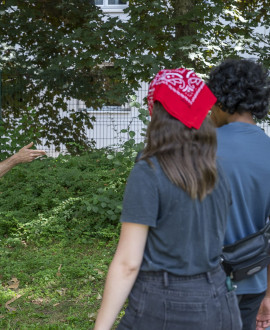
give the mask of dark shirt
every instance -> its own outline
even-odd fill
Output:
[[[270,177],[270,139],[259,126],[241,122],[234,122],[223,126],[217,130],[218,147],[217,154],[219,160],[230,183],[233,203],[229,213],[228,222],[225,238],[225,244],[230,244],[248,235],[256,232],[264,227],[267,218],[270,214],[270,187],[269,183]],[[255,294],[265,291],[267,287],[267,268],[246,279],[237,283],[237,294]]]
[[[141,270],[146,271],[158,271],[163,270],[178,275],[193,275],[209,271],[218,265],[223,244],[226,225],[226,220],[231,200],[229,186],[220,168],[218,179],[214,190],[201,201],[197,199],[193,199],[182,189],[171,182],[161,168],[156,158],[151,158],[154,168],[142,160],[136,163],[129,177],[124,196],[123,209],[120,221],[142,224],[149,226],[149,230]]]

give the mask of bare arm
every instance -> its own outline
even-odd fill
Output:
[[[109,269],[104,290],[102,303],[96,321],[94,330],[110,330],[116,319],[132,288],[138,274],[142,260],[148,232],[148,226],[130,223],[123,223],[121,231],[120,238],[117,249]]]
[[[256,320],[256,330],[262,330],[269,327],[270,325],[270,266],[269,264],[267,271],[267,282],[268,284],[266,294],[264,299],[263,299],[258,312]]]
[[[21,149],[15,154],[4,161],[0,163],[0,177],[1,177],[9,171],[16,165],[21,163],[25,163],[33,161],[34,159],[38,157],[46,154],[45,151],[41,150],[37,150],[29,149],[33,146],[33,142],[31,142],[31,143]]]

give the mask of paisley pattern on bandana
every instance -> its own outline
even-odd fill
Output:
[[[152,115],[155,100],[156,101],[160,102],[166,111],[172,116],[188,127],[191,128],[199,129],[212,106],[216,103],[217,99],[201,78],[198,77],[195,72],[182,68],[169,70],[169,69],[160,70],[150,84],[147,98],[148,102],[148,107],[150,115]]]
[[[183,69],[167,70],[161,70],[155,77],[151,83],[149,87],[148,98],[148,106],[151,115],[154,101],[154,93],[158,85],[165,84],[171,91],[175,93],[179,96],[190,106],[193,104],[202,89],[205,85],[203,81],[192,71],[182,68]]]

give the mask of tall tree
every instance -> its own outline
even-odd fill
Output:
[[[184,66],[202,74],[207,74],[210,68],[228,57],[237,57],[247,55],[259,58],[266,66],[270,65],[270,46],[269,33],[265,35],[256,29],[262,24],[269,29],[269,0],[157,0],[130,0],[125,12],[128,16],[127,20],[105,17],[100,9],[94,5],[94,0],[9,0],[2,3],[0,13],[0,67],[2,71],[2,103],[4,123],[7,129],[18,125],[18,118],[23,117],[20,128],[26,127],[30,133],[38,138],[46,137],[48,144],[53,143],[59,147],[62,143],[68,146],[87,145],[85,127],[91,127],[92,121],[86,112],[67,108],[67,100],[72,99],[84,101],[88,107],[99,108],[105,103],[120,104],[126,101],[128,95],[139,86],[141,81],[149,81],[158,70],[165,67],[170,68]],[[65,114],[60,116],[60,110]]]
[[[86,127],[91,128],[94,118],[89,118],[89,114],[83,110],[79,112],[72,108],[68,108],[68,99],[84,100],[88,107],[99,108],[108,100],[112,103],[123,101],[123,92],[127,87],[120,68],[116,69],[102,64],[108,62],[112,63],[115,55],[113,45],[114,35],[108,33],[115,20],[106,21],[100,9],[94,5],[94,1],[84,0],[21,0],[17,1],[9,0],[1,4],[0,21],[0,69],[2,69],[2,105],[4,124],[6,130],[14,128],[17,124],[17,119],[25,115],[28,119],[21,122],[21,130],[27,129],[38,140],[44,137],[47,141],[47,145],[54,143],[59,149],[61,144],[65,144],[70,151],[76,145],[89,147],[85,132]],[[40,126],[38,131],[33,127]],[[115,86],[112,94],[112,85]]]
[[[147,80],[161,68],[183,66],[195,69],[199,73],[207,73],[211,67],[227,57],[239,57],[249,54],[254,57],[258,57],[267,65],[268,59],[259,48],[259,41],[266,36],[254,29],[262,24],[269,25],[269,11],[267,5],[267,0],[263,1],[227,0],[200,0],[196,1],[190,0],[171,0],[149,1],[131,0],[128,7],[125,11],[129,16],[129,20],[123,23],[124,36],[126,53],[123,48],[123,57],[118,59],[124,69],[126,75],[132,80],[135,74],[137,79]],[[264,46],[269,50],[269,44]]]

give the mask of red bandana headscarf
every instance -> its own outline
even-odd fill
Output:
[[[160,71],[155,77],[150,84],[147,98],[148,100],[148,108],[151,116],[153,109],[154,101],[159,101],[163,106],[167,112],[187,126],[187,127],[192,128],[199,129],[203,121],[214,104],[216,103],[217,99],[206,85],[201,78],[200,78],[192,71],[182,68],[170,70],[165,69]]]

